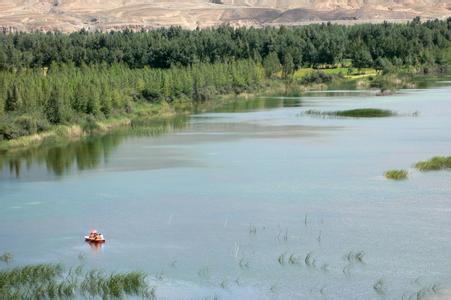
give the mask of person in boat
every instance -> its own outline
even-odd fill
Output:
[[[100,233],[98,233],[96,237],[96,240],[100,240],[100,241],[104,240],[104,238],[102,234]]]
[[[98,234],[96,230],[94,230],[90,232],[89,239],[96,239],[96,238]]]

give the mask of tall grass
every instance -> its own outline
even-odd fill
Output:
[[[429,160],[421,161],[415,164],[415,166],[418,170],[423,171],[429,171],[438,170],[451,169],[451,156],[446,157],[444,156],[436,156]]]
[[[13,259],[13,255],[11,253],[7,252],[6,252],[0,256],[0,261],[5,262],[3,263],[9,264],[9,262]]]
[[[373,285],[373,289],[380,295],[384,295],[385,293],[385,282],[383,278],[379,278],[381,279],[377,280],[375,284]]]
[[[140,272],[120,273],[115,273],[109,274],[96,270],[84,272],[80,266],[65,273],[64,268],[61,264],[40,264],[12,268],[0,271],[0,299],[70,299],[79,297],[108,299],[115,298],[121,298],[133,296],[150,299],[155,298],[155,289],[149,286],[146,280],[146,275]]]

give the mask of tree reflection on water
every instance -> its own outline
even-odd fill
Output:
[[[30,173],[34,164],[41,165],[45,165],[48,172],[58,176],[62,176],[74,170],[82,171],[98,167],[102,162],[106,162],[112,153],[127,137],[134,136],[158,136],[174,130],[180,129],[185,127],[187,123],[187,117],[176,117],[178,118],[155,120],[134,120],[131,127],[118,129],[113,132],[107,134],[88,137],[76,142],[70,142],[49,146],[45,146],[19,151],[0,154],[0,178],[9,177],[21,178]]]

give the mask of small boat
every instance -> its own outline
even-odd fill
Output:
[[[102,234],[96,231],[97,230],[92,230],[89,235],[84,237],[85,239],[85,241],[92,243],[105,243],[106,241]]]

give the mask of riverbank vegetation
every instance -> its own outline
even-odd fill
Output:
[[[444,156],[437,156],[428,160],[417,162],[414,167],[420,171],[429,171],[440,170],[451,169],[451,156],[446,157]]]
[[[70,34],[51,32],[0,34],[0,148],[6,149],[38,143],[49,138],[83,136],[92,132],[131,123],[134,117],[160,118],[174,115],[197,102],[204,102],[222,95],[258,92],[268,90],[296,94],[303,90],[302,86],[322,87],[335,81],[364,78],[366,85],[380,88],[382,93],[407,86],[409,78],[391,74],[402,70],[406,74],[446,69],[451,37],[451,19],[421,22],[418,18],[407,24],[366,24],[347,26],[328,24],[273,28],[234,28],[226,26],[217,28],[190,31],[175,27],[139,32],[126,31],[105,33],[81,31]],[[24,136],[28,137],[15,143],[9,142]]]
[[[395,112],[388,110],[379,109],[371,108],[363,108],[359,109],[355,109],[339,111],[323,112],[315,110],[308,110],[304,113],[309,115],[324,116],[333,116],[339,117],[362,118],[371,118],[386,117],[395,116],[396,114]]]
[[[386,172],[385,172],[384,176],[388,179],[395,180],[402,180],[407,179],[408,175],[408,172],[405,170],[390,170]]]
[[[4,99],[5,114],[0,118],[0,140],[10,140],[47,131],[52,125],[65,124],[80,124],[79,128],[69,133],[78,136],[82,128],[84,133],[94,130],[100,125],[95,121],[102,121],[108,127],[108,120],[127,115],[162,117],[174,115],[177,108],[182,106],[182,101],[205,101],[219,94],[238,93],[256,88],[264,78],[262,67],[250,60],[227,63],[198,64],[188,67],[176,67],[169,69],[131,69],[123,65],[104,66],[98,65],[78,68],[72,65],[54,65],[45,72],[40,69],[11,72],[5,71],[0,73],[0,85],[6,92]],[[60,133],[56,130],[57,135],[67,136],[66,132]]]

